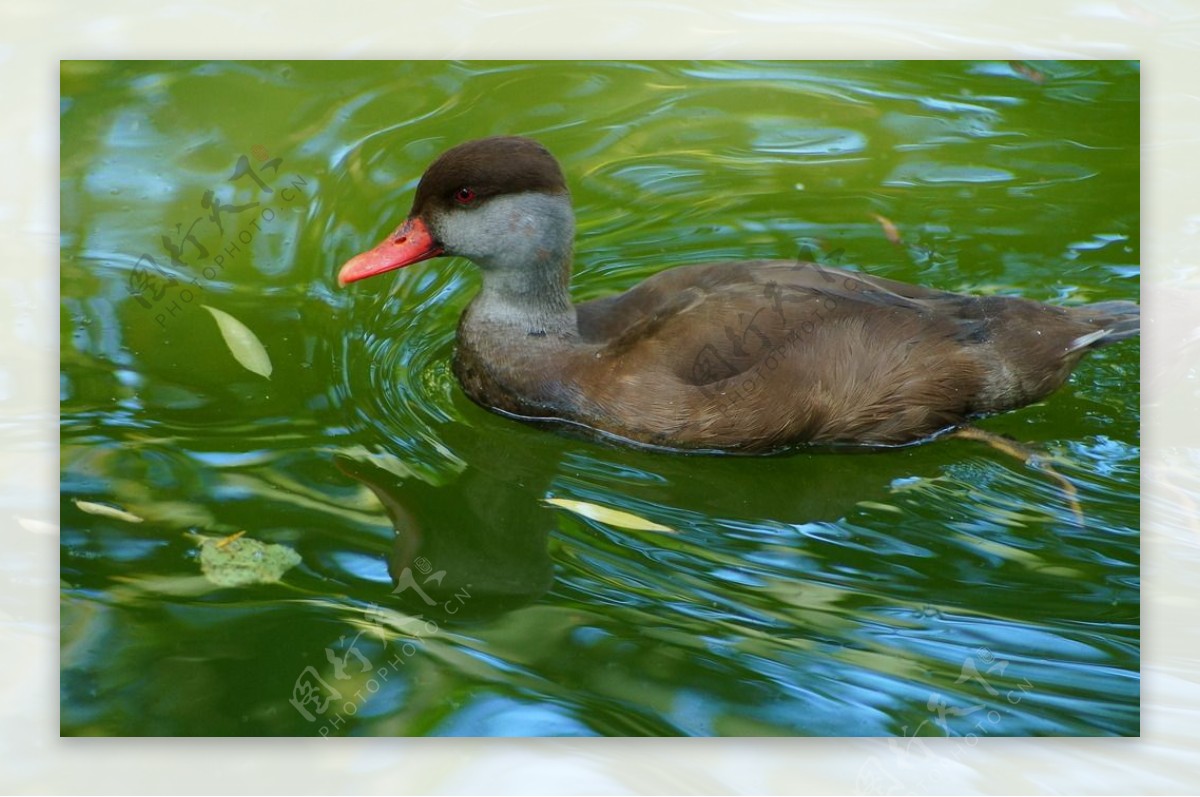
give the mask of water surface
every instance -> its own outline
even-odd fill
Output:
[[[532,134],[560,158],[578,211],[575,298],[606,296],[676,263],[799,257],[937,287],[1066,303],[1139,298],[1138,66],[1126,63],[884,62],[789,63],[64,63],[62,69],[62,723],[63,734],[204,735],[1115,735],[1139,733],[1138,343],[1099,350],[1046,402],[981,423],[1036,448],[1078,489],[1085,525],[1048,475],[978,443],[950,440],[880,453],[806,451],[770,458],[677,456],[625,448],[528,427],[473,406],[450,374],[456,319],[479,285],[468,262],[438,259],[340,291],[337,266],[384,236],[405,215],[422,169],[447,146],[483,134]],[[247,538],[292,548],[302,559],[279,583],[220,588],[201,576],[200,545],[244,529]],[[259,336],[274,366],[269,381],[240,366],[201,304],[229,312]],[[622,509],[673,531],[629,530],[544,503],[550,497]],[[81,511],[76,500],[113,504],[144,519],[141,524]]]

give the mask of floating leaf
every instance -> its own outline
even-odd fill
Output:
[[[896,506],[888,504],[870,501],[858,501],[857,506],[866,509],[873,509],[879,511],[884,511],[898,514],[902,514],[903,510]]]
[[[545,503],[563,508],[590,519],[612,526],[633,530],[639,530],[665,532],[671,532],[675,530],[630,513],[587,502],[555,498],[543,499]]]
[[[273,369],[267,351],[254,333],[241,322],[227,313],[207,305],[202,305],[215,319],[224,340],[235,359],[248,370],[269,379]]]
[[[284,573],[301,562],[301,557],[291,548],[282,545],[265,543],[239,535],[223,538],[205,538],[200,545],[200,562],[203,575],[219,587],[233,587],[253,584],[278,582]]]
[[[895,245],[899,245],[902,241],[900,233],[896,225],[889,219],[879,214],[872,214],[873,218],[880,224],[888,241]]]
[[[133,523],[143,523],[143,518],[113,506],[86,501],[72,499],[76,506],[82,511],[91,514],[109,517]]]

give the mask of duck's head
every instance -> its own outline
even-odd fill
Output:
[[[351,259],[340,270],[337,281],[343,285],[438,256],[463,256],[484,270],[484,284],[503,293],[540,293],[547,283],[564,290],[569,275],[574,226],[568,190],[561,168],[552,155],[538,142],[522,137],[494,137],[465,142],[443,153],[424,173],[417,188],[412,208],[404,222],[378,246]]]

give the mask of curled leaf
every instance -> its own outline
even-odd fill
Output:
[[[143,518],[128,512],[122,509],[108,505],[73,499],[76,506],[82,511],[91,514],[109,517],[132,523],[143,523]]]
[[[612,526],[633,530],[638,530],[664,532],[674,532],[672,529],[628,512],[586,502],[555,498],[543,499],[545,503],[563,508],[590,519]]]
[[[248,370],[269,379],[273,369],[268,353],[256,335],[240,321],[227,313],[207,305],[202,305],[214,318],[225,342],[231,353],[238,362]]]

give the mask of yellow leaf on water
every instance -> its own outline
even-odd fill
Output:
[[[86,501],[76,500],[72,500],[81,511],[91,514],[109,517],[126,521],[132,523],[142,523],[144,519],[117,507]]]
[[[612,526],[633,530],[639,530],[665,532],[674,532],[674,530],[631,513],[591,503],[566,499],[549,498],[543,499],[545,503],[563,508],[590,519]]]
[[[879,511],[883,511],[900,514],[904,513],[899,507],[889,504],[870,501],[857,501],[857,506],[867,509],[874,509]]]
[[[269,379],[273,369],[268,353],[256,335],[240,321],[227,313],[207,305],[202,305],[215,319],[224,340],[231,353],[238,362],[248,370]]]
[[[879,214],[872,214],[873,218],[879,223],[888,241],[895,245],[902,243],[902,239],[898,229],[894,222],[887,218]]]

